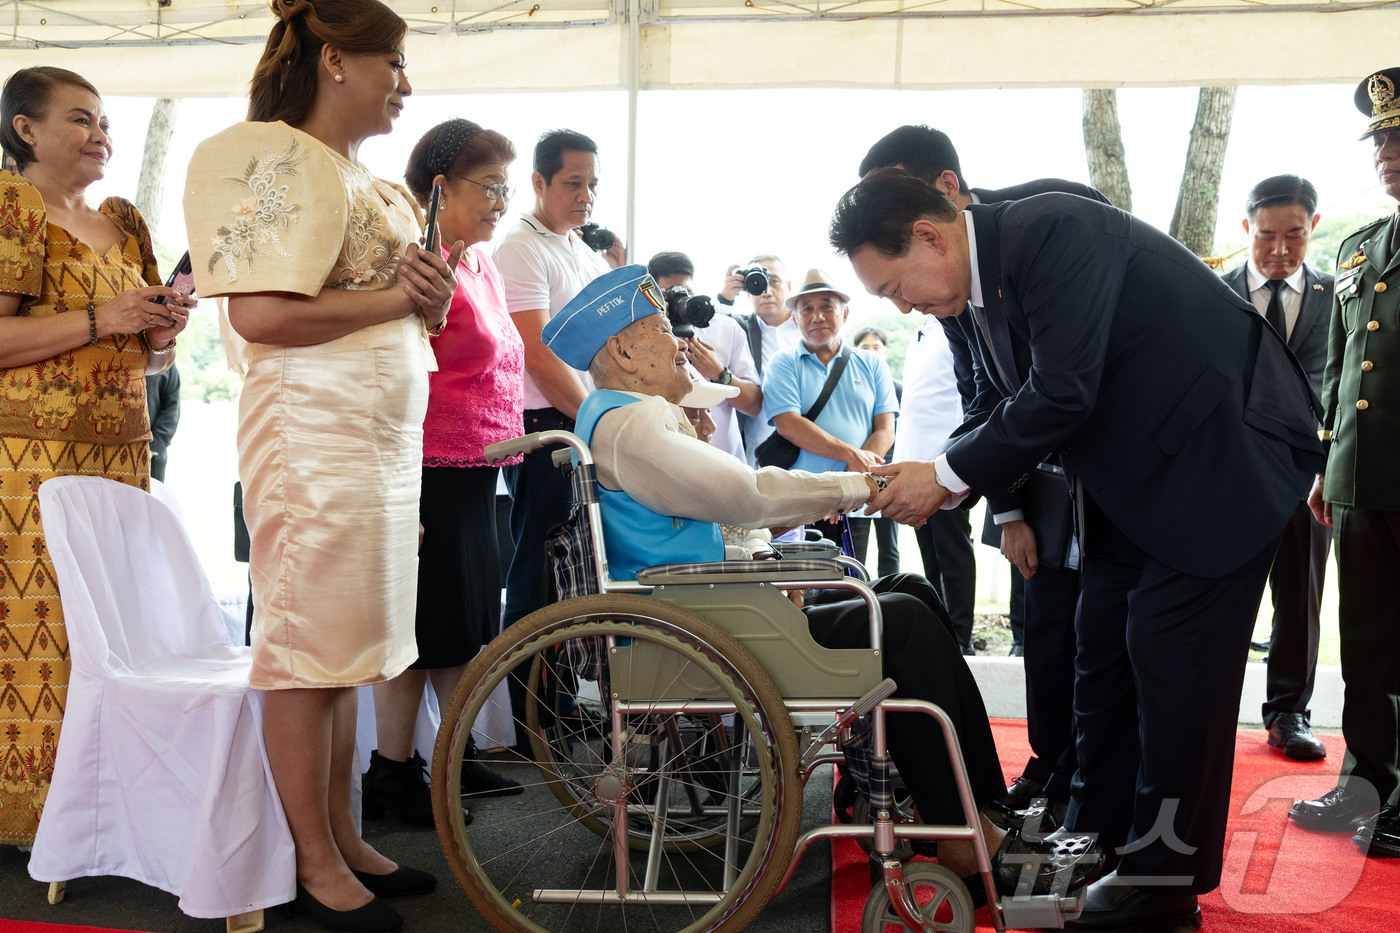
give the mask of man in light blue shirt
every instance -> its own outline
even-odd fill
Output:
[[[864,471],[880,464],[893,443],[895,421],[899,406],[886,362],[869,351],[843,347],[841,333],[847,319],[849,296],[834,288],[831,278],[819,269],[810,269],[800,290],[787,300],[803,339],[797,346],[773,356],[764,375],[764,414],[777,432],[802,450],[792,468],[814,473],[838,471]],[[815,418],[805,417],[817,401],[830,374],[843,358],[847,361],[832,392]],[[866,541],[852,541],[857,553],[864,553]],[[818,522],[824,533],[832,537],[839,532]],[[857,530],[868,538],[869,525],[862,523]]]

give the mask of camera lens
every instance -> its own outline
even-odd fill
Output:
[[[764,267],[756,265],[748,268],[737,270],[737,273],[743,277],[743,289],[752,295],[757,296],[766,293],[769,288],[769,273]]]
[[[583,243],[595,252],[604,252],[613,247],[616,240],[615,235],[609,230],[595,223],[588,223],[577,228]]]

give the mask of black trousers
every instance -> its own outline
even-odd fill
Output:
[[[1313,693],[1320,632],[1320,614],[1331,530],[1315,520],[1306,502],[1300,502],[1283,531],[1269,575],[1269,585],[1273,608],[1272,632],[1267,667],[1267,696],[1262,708],[1264,725],[1268,727],[1279,712],[1297,712],[1308,716],[1310,699]]]
[[[553,465],[552,456],[559,446],[551,446],[526,454],[522,463],[504,468],[505,479],[511,495],[510,530],[514,551],[506,578],[506,600],[502,628],[507,627],[542,606],[541,581],[544,573],[549,567],[544,548],[546,533],[553,526],[567,519],[571,504],[570,484],[563,471]],[[555,408],[526,410],[523,419],[523,434],[551,430],[574,431],[574,421]]]
[[[937,510],[915,533],[920,549],[926,578],[934,585],[952,621],[960,650],[971,648],[976,574],[969,515],[964,508]]]
[[[991,729],[979,690],[951,634],[937,594],[927,580],[915,574],[900,574],[873,581],[883,613],[883,673],[898,683],[897,697],[924,700],[942,706],[952,721],[960,743],[974,799],[979,808],[1004,793],[1004,781]],[[961,823],[966,819],[958,800],[943,735],[936,722],[924,714],[890,714],[887,718],[888,749],[912,794],[922,820],[929,823]],[[845,591],[826,591],[825,600],[805,608],[814,640],[832,649],[869,646],[868,612],[864,600],[848,598]]]
[[[1140,550],[1086,497],[1081,601],[1076,623],[1077,648],[1074,705],[1079,760],[1066,822],[1077,832],[1098,832],[1101,843],[1120,854],[1118,874],[1134,884],[1159,890],[1206,893],[1219,885],[1228,810],[1239,703],[1250,636],[1275,546],[1273,542],[1222,578],[1196,578],[1174,570]]]
[[[1044,794],[1062,802],[1069,799],[1071,778],[1076,770],[1073,707],[1075,644],[1075,619],[1080,593],[1080,571],[1066,569],[1058,570],[1042,565],[1032,577],[1024,582],[1024,664],[1029,742],[1033,753],[1023,772],[1024,777],[1045,784]]]
[[[1340,654],[1345,687],[1342,724],[1347,746],[1339,783],[1352,791],[1368,792],[1357,784],[1364,780],[1372,785],[1381,803],[1395,804],[1400,797],[1400,548],[1400,511],[1359,509],[1333,505],[1333,514],[1338,563]]]
[[[542,577],[551,568],[544,547],[547,530],[567,519],[571,505],[571,486],[563,471],[553,465],[552,455],[560,446],[552,445],[526,454],[521,464],[505,467],[504,474],[511,499],[509,527],[513,551],[507,572],[505,605],[501,624],[503,629],[543,606]],[[522,434],[551,430],[574,430],[574,421],[555,408],[524,410]],[[525,683],[529,668],[523,663],[512,675],[508,684],[513,710],[525,710]],[[523,718],[516,716],[516,743],[523,746],[527,741]],[[564,688],[573,693],[573,683]]]

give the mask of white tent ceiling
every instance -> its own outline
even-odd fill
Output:
[[[390,0],[410,24],[409,75],[419,93],[528,90],[807,87],[949,88],[1353,82],[1376,68],[1397,64],[1400,10],[1385,2],[1257,0],[839,0],[828,4],[751,0]],[[96,79],[107,94],[146,96],[241,96],[272,19],[265,2],[254,0],[0,0],[0,45],[7,70],[37,63],[70,67]]]

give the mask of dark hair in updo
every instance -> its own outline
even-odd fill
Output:
[[[461,177],[481,166],[497,162],[508,165],[516,159],[516,151],[510,140],[497,131],[484,129],[476,123],[460,118],[454,118],[432,127],[416,144],[410,155],[405,171],[406,186],[421,206],[427,206],[434,177],[438,175]]]
[[[100,99],[101,95],[92,84],[74,72],[53,66],[33,66],[16,71],[6,80],[0,96],[0,147],[6,156],[13,161],[17,170],[22,171],[35,158],[32,149],[14,128],[14,117],[23,115],[37,121],[45,119],[54,90],[61,85],[69,85],[85,89]]]
[[[251,80],[248,120],[256,122],[282,121],[295,125],[307,117],[315,98],[321,49],[328,44],[353,54],[380,54],[394,51],[407,33],[407,23],[380,0],[270,0],[269,5],[277,18]]]

